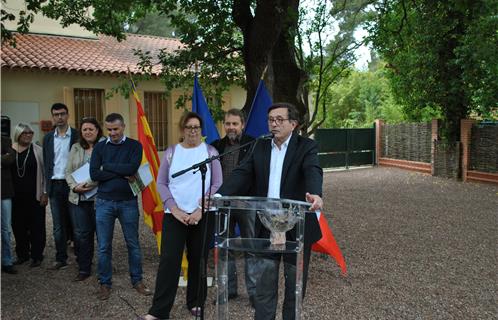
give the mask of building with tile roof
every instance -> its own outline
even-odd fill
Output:
[[[80,119],[85,116],[94,116],[101,121],[107,113],[116,112],[122,113],[127,124],[126,134],[136,138],[136,107],[134,99],[115,94],[111,96],[112,90],[120,84],[128,69],[133,73],[141,72],[137,66],[138,58],[133,53],[134,48],[152,52],[153,56],[162,49],[172,52],[182,48],[182,44],[176,39],[142,35],[128,34],[126,40],[119,42],[112,37],[91,35],[79,32],[74,33],[60,32],[64,35],[42,33],[15,34],[16,46],[3,45],[1,56],[1,92],[2,114],[10,117],[12,130],[18,122],[29,122],[35,130],[35,140],[42,141],[43,136],[51,127],[51,119],[50,108],[54,102],[63,102],[69,107],[71,126],[78,127]],[[178,141],[178,122],[182,111],[175,108],[175,103],[180,95],[180,91],[174,91],[168,96],[164,96],[164,88],[158,77],[151,80],[140,82],[137,89],[149,121],[159,149],[164,149],[168,145]],[[245,93],[241,88],[231,88],[223,97],[223,108],[242,107],[244,103]],[[158,75],[161,71],[159,63],[153,67],[153,74]],[[58,31],[53,28],[37,28],[33,31]]]
[[[132,53],[136,49],[150,52],[152,56],[156,57],[160,50],[164,49],[168,52],[173,52],[182,48],[182,44],[178,39],[157,37],[144,35],[127,34],[127,39],[121,42],[110,36],[99,36],[95,38],[86,38],[38,34],[15,34],[16,47],[5,45],[2,49],[1,64],[3,69],[20,70],[33,69],[44,71],[79,72],[88,73],[99,73],[112,75],[119,74],[127,74],[128,67],[132,73],[140,73],[137,66],[138,58]],[[161,66],[156,64],[153,68],[152,73],[157,76],[161,70]]]

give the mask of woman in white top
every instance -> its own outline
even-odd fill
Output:
[[[218,154],[215,148],[203,142],[201,134],[202,120],[198,114],[189,111],[181,118],[180,125],[182,139],[181,143],[169,147],[165,152],[159,169],[157,185],[165,210],[163,221],[161,255],[156,281],[156,287],[152,306],[148,314],[138,319],[169,319],[171,309],[174,303],[180,274],[183,249],[187,246],[188,270],[188,281],[186,303],[187,307],[194,316],[199,316],[201,312],[200,306],[204,304],[206,298],[207,288],[206,282],[203,286],[203,291],[198,294],[199,276],[200,267],[205,268],[209,250],[213,235],[214,219],[202,216],[198,201],[202,196],[201,172],[189,172],[172,179],[172,174],[187,168],[210,157]],[[209,165],[206,175],[205,190],[205,196],[214,195],[222,183],[222,171],[220,162],[216,160]],[[202,232],[206,223],[208,224],[206,241],[204,249],[204,265],[201,267]]]

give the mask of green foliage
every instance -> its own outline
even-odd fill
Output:
[[[177,38],[179,35],[178,31],[171,25],[171,20],[167,16],[156,11],[152,11],[150,12],[146,12],[143,17],[139,19],[133,23],[127,28],[127,32],[131,33],[164,37],[170,37]]]
[[[384,68],[381,67],[376,70],[362,71],[351,71],[350,75],[342,79],[330,87],[329,92],[330,97],[326,119],[321,128],[348,128],[371,127],[375,119],[383,119],[390,123],[397,123],[405,120],[402,107],[395,102]]]
[[[498,96],[498,60],[496,53],[498,22],[496,0],[455,0],[443,1],[421,0],[414,1],[392,0],[377,3],[378,16],[370,25],[371,40],[387,64],[388,73],[396,100],[405,107],[405,113],[410,120],[419,120],[430,115],[440,115],[444,121],[443,136],[453,141],[458,140],[460,119],[465,117],[471,112],[480,115],[487,115],[497,106]]]
[[[331,103],[330,86],[347,76],[356,59],[354,52],[359,47],[364,44],[364,40],[355,38],[353,33],[371,17],[372,11],[369,7],[370,1],[366,0],[346,1],[311,1],[305,1],[300,9],[300,18],[299,31],[297,39],[298,57],[300,67],[310,75],[304,86],[306,95],[312,96],[312,105],[308,107],[309,126],[308,133],[312,132],[326,121],[330,108]]]

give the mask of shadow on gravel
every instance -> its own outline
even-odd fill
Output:
[[[497,319],[497,286],[498,186],[458,182],[392,168],[370,168],[358,170],[326,173],[324,179],[325,213],[348,265],[348,277],[342,277],[339,269],[329,257],[314,253],[312,257],[307,293],[304,303],[304,319]],[[128,274],[127,253],[120,227],[116,224],[113,253],[114,257],[113,291],[109,300],[103,303],[95,298],[98,285],[95,275],[82,283],[72,282],[77,272],[76,263],[72,254],[69,268],[58,271],[47,270],[54,260],[51,218],[47,213],[47,245],[44,262],[40,268],[30,269],[27,264],[18,267],[19,275],[1,274],[1,319],[135,319],[136,315],[146,313],[152,298],[140,296],[131,288]],[[144,264],[144,282],[150,287],[154,287],[158,260],[154,237],[143,223],[140,229]],[[234,300],[234,306],[240,310],[238,320],[252,319],[252,312],[245,294],[241,275],[239,283],[240,297]],[[180,287],[172,314],[178,319],[192,319],[185,307],[185,290]],[[213,310],[214,288],[210,288],[205,319],[214,319]],[[210,260],[209,276],[215,274]]]

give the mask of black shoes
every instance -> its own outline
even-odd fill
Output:
[[[30,265],[28,266],[31,268],[39,267],[40,266],[42,261],[40,260],[33,259]]]
[[[17,270],[16,271],[12,265],[9,266],[2,266],[1,268],[2,272],[10,274],[16,274],[18,273]]]
[[[24,258],[18,257],[16,261],[15,260],[13,264],[15,265],[19,265],[23,264],[28,261],[29,261],[29,258]]]
[[[67,262],[59,262],[59,261],[54,264],[54,265],[49,268],[49,270],[59,270],[66,269],[68,266]]]
[[[249,298],[250,304],[253,309],[255,308],[254,296],[250,295],[252,296],[249,296]]]

